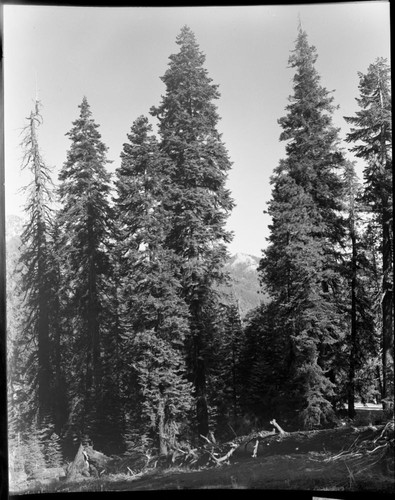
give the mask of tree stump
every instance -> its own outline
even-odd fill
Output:
[[[83,476],[87,477],[91,476],[98,477],[103,470],[104,470],[111,459],[102,453],[95,450],[89,445],[85,446],[81,443],[73,462],[71,464],[68,469],[66,479],[69,481],[75,480]]]
[[[88,471],[89,476],[89,465],[84,455],[84,448],[81,442],[78,450],[73,462],[72,462],[68,468],[66,478],[69,482],[77,479],[81,476],[86,476]]]

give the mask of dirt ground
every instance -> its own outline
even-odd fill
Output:
[[[382,441],[377,441],[384,429],[384,425],[367,425],[359,427],[349,425],[334,429],[294,432],[284,435],[276,434],[260,439],[256,451],[257,457],[253,457],[256,440],[244,442],[235,451],[227,462],[216,465],[201,464],[196,471],[186,467],[156,467],[134,475],[128,475],[124,473],[104,475],[99,478],[86,478],[76,482],[62,481],[48,485],[32,484],[17,494],[59,492],[139,491],[215,489],[237,490],[248,489],[252,490],[325,492],[327,497],[329,491],[371,493],[376,500],[381,495],[387,496],[395,493],[394,463],[393,448],[384,447],[386,455],[378,460],[376,448]],[[221,449],[219,456],[225,454]],[[348,451],[356,450],[353,454]]]

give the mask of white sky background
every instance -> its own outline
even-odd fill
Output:
[[[263,212],[271,195],[270,176],[284,154],[285,144],[279,142],[280,128],[276,121],[283,115],[292,89],[293,69],[288,68],[288,58],[296,40],[299,14],[310,43],[316,46],[318,55],[316,67],[321,76],[321,83],[329,90],[334,90],[335,104],[341,105],[334,118],[343,138],[349,129],[342,116],[351,116],[359,109],[355,99],[358,95],[358,71],[364,73],[377,57],[390,58],[390,29],[389,2],[366,2],[232,7],[118,8],[58,7],[4,5],[5,156],[6,213],[23,216],[24,196],[17,191],[31,180],[29,172],[21,172],[21,130],[34,104],[37,83],[44,122],[39,131],[39,142],[44,160],[52,167],[54,182],[71,143],[66,135],[79,113],[78,106],[86,95],[104,143],[109,147],[108,158],[114,161],[110,167],[112,171],[120,165],[120,154],[132,124],[139,115],[147,115],[152,123],[157,123],[149,114],[150,107],[158,104],[166,89],[160,79],[167,69],[169,56],[180,49],[174,41],[185,23],[194,31],[200,48],[206,56],[205,66],[214,83],[219,85],[221,98],[216,102],[220,118],[219,129],[233,165],[227,182],[236,204],[227,226],[236,234],[228,251],[248,253],[259,256],[266,245],[270,220]]]

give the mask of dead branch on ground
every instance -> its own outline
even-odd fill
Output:
[[[284,435],[287,434],[280,426],[276,421],[277,420],[273,419],[270,422],[270,424],[274,426],[278,430],[280,434]]]

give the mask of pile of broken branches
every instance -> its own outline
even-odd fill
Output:
[[[194,450],[197,458],[193,463],[195,463],[200,466],[204,465],[209,466],[220,466],[225,464],[229,464],[230,459],[236,450],[241,450],[245,451],[250,443],[254,443],[251,457],[256,458],[259,444],[266,438],[278,434],[284,436],[288,434],[277,424],[275,418],[269,423],[274,426],[272,431],[257,431],[247,436],[237,437],[233,440],[220,445],[216,443],[211,435],[211,439],[201,435],[201,438],[205,440],[206,444],[203,448]]]
[[[89,446],[81,444],[73,462],[69,466],[67,472],[67,480],[74,480],[81,477],[99,477],[103,475],[120,473],[135,476],[156,468],[182,467],[193,468],[218,467],[229,463],[232,456],[236,450],[241,453],[249,455],[256,459],[259,445],[265,438],[269,438],[276,434],[282,437],[288,435],[273,419],[270,423],[273,427],[273,431],[257,431],[247,436],[237,437],[231,441],[223,443],[217,443],[212,433],[208,437],[201,435],[201,444],[194,448],[189,443],[173,444],[167,456],[160,456],[149,450],[145,452],[136,450],[121,456],[108,457]]]
[[[375,468],[380,468],[382,473],[392,475],[394,474],[394,420],[389,420],[381,432],[375,439],[367,439],[361,440],[359,435],[355,440],[348,448],[335,455],[325,459],[324,461],[333,463],[340,461],[346,463],[347,467],[356,471],[354,475],[362,473]]]

